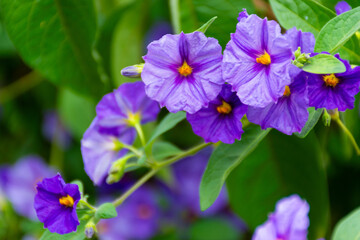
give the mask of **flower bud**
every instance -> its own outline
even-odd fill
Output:
[[[125,169],[125,165],[128,159],[129,159],[126,155],[125,157],[121,158],[113,163],[109,171],[109,174],[106,180],[106,181],[108,184],[112,184],[119,181],[122,177],[124,173]]]
[[[322,117],[323,122],[326,127],[329,127],[331,123],[331,117],[329,113],[325,110]]]
[[[121,74],[126,77],[133,78],[139,78],[141,75],[142,69],[143,71],[144,64],[137,64],[135,65],[126,67],[121,70]]]
[[[85,234],[86,238],[91,239],[95,233],[96,231],[96,227],[95,223],[91,220],[85,225]]]

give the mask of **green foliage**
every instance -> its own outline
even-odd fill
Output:
[[[315,46],[315,51],[318,52],[326,51],[332,54],[336,53],[339,49],[341,47],[360,29],[360,7],[344,13],[334,18],[327,23],[321,30],[318,36]],[[341,57],[347,58],[354,59],[358,62],[360,61],[360,53],[355,51],[357,49],[349,48],[345,48],[347,49],[346,53],[349,54]],[[359,41],[357,41],[357,45],[359,45]]]
[[[336,226],[333,234],[331,239],[334,240],[359,240],[360,238],[360,208],[357,209],[353,211],[341,220]]]
[[[268,213],[274,211],[276,202],[281,198],[295,193],[307,200],[310,205],[310,227],[308,239],[317,239],[325,236],[329,217],[329,203],[325,170],[321,161],[320,154],[320,149],[314,134],[309,134],[306,139],[301,139],[294,137],[289,137],[275,131],[271,132],[266,141],[262,142],[258,149],[253,153],[234,170],[227,180],[227,186],[230,199],[230,203],[233,209],[248,225],[251,230],[253,230],[267,219]]]
[[[86,130],[90,125],[91,121],[95,118],[95,106],[96,106],[94,102],[67,90],[61,90],[59,96],[59,109],[58,109],[60,117],[66,126],[72,133],[77,140],[81,139],[83,135]]]
[[[238,240],[239,238],[238,234],[236,230],[232,224],[225,220],[220,218],[207,218],[203,219],[200,219],[191,225],[191,227],[189,231],[190,237],[190,239],[203,240],[217,240],[221,239],[232,240]]]
[[[1,13],[9,35],[25,62],[56,84],[70,88],[82,94],[94,97],[97,99],[104,94],[104,87],[101,81],[101,76],[98,71],[99,67],[96,62],[93,56],[94,51],[93,46],[95,40],[97,25],[93,2],[86,0],[58,0],[28,1],[22,0],[16,1],[0,0]]]
[[[307,72],[318,74],[342,73],[346,71],[346,68],[344,64],[338,59],[331,55],[323,54],[318,54],[308,59],[308,62],[304,64],[303,68],[301,69]]]
[[[247,9],[248,13],[254,13],[254,7],[252,1],[244,0],[229,0],[225,1],[221,0],[209,0],[205,1],[201,0],[181,0],[180,3],[181,24],[183,32],[192,32],[207,22],[211,18],[215,16],[219,17],[217,19],[206,32],[206,35],[210,37],[214,37],[219,40],[220,45],[224,47],[230,39],[230,33],[235,32],[237,22],[237,18],[239,13],[243,8]]]
[[[205,33],[207,30],[216,19],[218,17],[216,16],[212,18],[198,29],[195,31],[199,31]]]
[[[82,240],[86,239],[85,232],[84,234],[85,229],[86,221],[80,221],[80,225],[77,228],[76,232],[74,232],[62,235],[56,233],[52,233],[48,230],[45,230],[45,231],[41,237],[40,240]]]
[[[323,111],[323,109],[314,110],[316,109],[312,107],[310,108],[308,108],[309,116],[308,120],[300,133],[295,133],[296,136],[301,138],[305,138],[315,126],[320,118],[321,115]]]
[[[107,219],[114,218],[118,215],[117,214],[115,207],[112,203],[105,203],[101,205],[97,208],[97,209],[95,213],[95,219]]]
[[[153,145],[152,151],[154,159],[158,161],[160,161],[167,158],[168,157],[176,155],[181,153],[182,152],[179,148],[172,144],[168,142],[155,142]]]
[[[226,179],[231,172],[233,170],[245,159],[247,155],[253,151],[256,147],[268,133],[270,129],[264,131],[258,126],[252,126],[247,128],[241,138],[241,141],[237,141],[233,144],[226,144],[222,143],[215,149],[210,158],[200,184],[200,206],[203,211],[210,207],[215,201],[219,194]]]

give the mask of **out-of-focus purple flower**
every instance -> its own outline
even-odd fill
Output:
[[[308,203],[297,195],[293,195],[282,199],[276,204],[276,208],[274,213],[270,214],[268,220],[262,225],[257,228],[251,240],[267,240],[271,239],[298,240],[307,240],[307,235],[309,224],[309,216],[308,218],[309,207]]]
[[[145,47],[149,45],[151,42],[159,39],[163,36],[167,34],[172,34],[173,32],[171,25],[169,22],[159,21],[161,22],[157,22],[154,24],[152,26],[148,31],[146,34],[144,40],[145,38],[144,43]]]
[[[308,74],[309,105],[315,107],[316,109],[321,108],[325,108],[329,110],[338,108],[339,111],[344,111],[347,109],[354,109],[355,95],[359,92],[360,82],[360,67],[351,68],[349,62],[340,58],[339,54],[336,54],[335,57],[345,64],[346,70],[344,73],[328,74]]]
[[[96,116],[95,118],[85,133],[81,141],[81,151],[84,163],[85,170],[88,175],[91,179],[96,185],[101,185],[103,181],[107,175],[112,163],[118,159],[126,153],[126,150],[122,149],[121,143],[132,145],[135,139],[136,134],[134,129],[130,128],[126,129],[119,134],[117,128],[107,129],[103,129],[99,127],[98,123],[98,119]]]
[[[122,205],[117,208],[118,215],[116,218],[101,220],[98,225],[98,233],[101,240],[110,240],[117,239],[121,240],[130,239],[149,239],[156,234],[159,228],[159,223],[161,212],[157,199],[156,192],[151,188],[146,186],[142,186],[127,199]]]
[[[248,109],[247,116],[249,121],[260,125],[262,129],[270,128],[274,128],[288,135],[290,135],[295,132],[300,132],[305,125],[307,121],[309,115],[307,110],[309,101],[306,86],[306,75],[303,71],[295,77],[293,83],[286,87],[283,96],[279,99],[277,103],[272,103],[264,108],[259,108],[249,107]]]
[[[236,91],[242,103],[256,107],[264,107],[270,103],[277,102],[277,99],[282,96],[285,86],[291,84],[291,79],[288,73],[288,69],[291,64],[292,52],[286,38],[281,35],[280,26],[274,21],[269,21],[253,14],[247,17],[245,15],[241,17],[239,22],[236,27],[236,32],[231,35],[231,39],[227,45],[224,54],[222,69],[224,80],[232,85],[233,91]]]
[[[105,95],[98,104],[96,108],[96,111],[98,119],[98,123],[101,127],[108,128],[117,128],[125,131],[127,129],[132,126],[137,122],[144,124],[148,122],[156,120],[158,114],[160,110],[158,104],[154,101],[148,98],[145,93],[143,82],[134,82],[132,83],[125,83],[111,93]]]
[[[353,8],[345,1],[341,1],[337,3],[335,7],[336,14],[339,15],[343,13],[351,10]]]
[[[193,114],[187,114],[187,119],[190,123],[195,134],[196,134],[204,138],[205,142],[216,142],[221,141],[228,144],[234,143],[235,139],[240,140],[242,133],[243,133],[241,119],[247,111],[247,106],[241,103],[235,92],[231,92],[231,86],[227,84],[224,84],[222,90],[217,98],[209,103],[209,107],[204,108]]]
[[[249,16],[246,9],[244,8],[243,7],[243,11],[240,12],[238,16],[237,20],[240,21],[244,18],[247,18]]]
[[[146,86],[146,92],[149,97],[159,102],[161,107],[165,106],[169,111],[174,113],[183,110],[191,114],[196,112],[203,107],[207,107],[209,102],[216,98],[224,82],[221,76],[221,72],[222,50],[216,39],[207,37],[201,32],[193,32],[193,33],[174,35],[167,34],[160,39],[149,44],[147,55],[143,57],[145,61],[144,69],[141,75],[142,79]]]
[[[50,142],[55,141],[58,145],[60,147],[63,149],[67,149],[69,146],[71,142],[71,137],[69,132],[64,126],[61,122],[59,117],[55,110],[50,110],[46,112],[45,112],[44,116],[43,125],[43,129],[42,129],[44,137]]]
[[[77,216],[76,207],[81,197],[79,189],[76,184],[66,184],[59,173],[57,175],[51,178],[44,178],[37,186],[37,193],[34,202],[34,207],[40,221],[44,223],[44,227],[49,229],[50,232],[61,234],[64,234],[76,231],[77,227],[80,223]]]
[[[33,203],[36,192],[35,188],[37,183],[46,177],[49,177],[55,174],[55,171],[46,165],[40,157],[34,156],[29,156],[21,158],[14,166],[9,168],[6,175],[5,184],[4,188],[6,197],[12,204],[15,211],[19,214],[28,218],[36,220],[36,214],[33,208]]]
[[[285,36],[290,46],[292,51],[295,52],[300,46],[302,54],[303,53],[313,53],[315,44],[315,39],[314,35],[310,32],[302,32],[301,30],[297,30],[296,27],[290,28],[292,29],[287,30]]]
[[[195,155],[184,159],[178,162],[173,165],[173,170],[176,182],[176,191],[178,195],[177,199],[178,199],[180,205],[187,208],[195,214],[198,215],[209,215],[217,213],[227,205],[227,197],[224,187],[219,196],[215,202],[210,208],[203,212],[201,211],[199,202],[199,189],[202,176],[212,152],[211,146],[201,151]]]

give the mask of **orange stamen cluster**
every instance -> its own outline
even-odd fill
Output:
[[[329,74],[331,75],[323,75],[323,79],[327,87],[328,86],[334,87],[339,83],[339,79],[333,74]]]
[[[188,65],[186,61],[184,61],[182,66],[178,68],[178,72],[181,73],[179,74],[185,77],[191,74],[192,72],[192,68]]]
[[[69,195],[62,197],[59,199],[59,203],[62,205],[66,206],[67,207],[73,207],[74,203],[74,199]]]
[[[227,102],[223,101],[222,100],[222,105],[218,106],[216,107],[218,108],[216,108],[219,113],[222,114],[228,114],[232,111],[232,107]]]
[[[283,96],[290,96],[291,92],[289,86],[285,86],[285,90],[283,94]]]
[[[256,57],[256,62],[264,65],[269,65],[271,62],[271,58],[269,54],[265,51],[263,55],[262,55],[257,58]]]

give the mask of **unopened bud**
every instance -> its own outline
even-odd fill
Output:
[[[85,225],[85,234],[86,238],[91,239],[94,235],[96,231],[96,227],[95,223],[91,220]]]
[[[322,117],[323,122],[326,127],[329,127],[331,123],[331,117],[329,113],[325,110]]]
[[[118,160],[113,163],[109,171],[109,174],[106,180],[106,181],[108,184],[112,184],[117,182],[121,179],[123,175],[125,170],[125,166],[128,159],[129,158],[125,156],[125,157]]]
[[[297,47],[299,48],[294,52],[295,58],[298,58],[300,56],[301,52],[301,47]]]
[[[137,64],[135,65],[126,67],[121,70],[121,74],[126,77],[133,78],[139,78],[141,75],[142,69],[143,71],[144,64]]]

